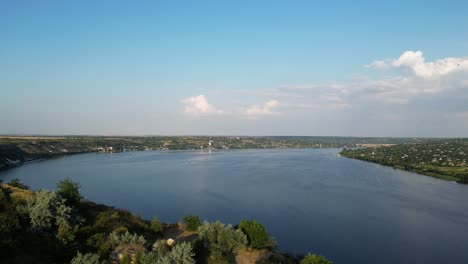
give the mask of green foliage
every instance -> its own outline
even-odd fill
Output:
[[[163,239],[164,240],[158,240],[154,243],[152,247],[153,251],[160,255],[164,255],[168,252],[170,251],[170,247],[167,244],[167,240]]]
[[[182,218],[182,220],[186,225],[185,227],[187,231],[196,231],[201,224],[201,220],[198,216],[192,215],[187,215]]]
[[[81,194],[79,192],[80,185],[77,183],[73,182],[70,178],[66,178],[58,183],[57,186],[57,192],[61,197],[65,199],[67,204],[71,205],[75,205],[79,203],[82,198]]]
[[[78,252],[76,256],[71,260],[70,264],[99,264],[99,255],[90,253],[84,254],[83,254],[80,252]]]
[[[246,220],[244,220],[240,222],[239,227],[247,236],[249,243],[249,245],[253,248],[260,249],[266,246],[269,241],[271,241],[270,237],[265,228],[265,227],[258,222],[256,221]]]
[[[382,165],[391,166],[397,169],[406,170],[425,175],[445,180],[454,181],[461,183],[468,183],[468,175],[467,171],[468,167],[467,161],[468,145],[468,140],[464,139],[436,139],[430,140],[426,139],[422,142],[403,144],[381,147],[370,147],[362,148],[344,149],[339,153],[346,157],[377,163]]]
[[[308,253],[300,262],[300,264],[332,264],[334,263],[330,261],[323,256],[319,255],[312,254]]]
[[[105,233],[96,233],[90,237],[86,240],[86,245],[97,249],[107,240],[107,237]]]
[[[131,257],[129,255],[125,255],[120,261],[119,263],[122,264],[131,264]]]
[[[158,233],[162,231],[163,229],[162,223],[159,220],[157,216],[154,216],[151,222],[151,229],[156,232]]]
[[[121,217],[120,216],[118,212],[114,212],[111,216],[111,217],[113,220],[117,220]]]
[[[11,199],[10,195],[11,191],[7,188],[4,188],[4,187],[0,185],[0,202],[9,202]],[[1,210],[1,206],[0,208]]]
[[[118,235],[120,235],[128,232],[128,228],[124,226],[120,226],[116,228],[112,231]]]
[[[241,249],[245,247],[247,243],[247,238],[245,234],[240,230],[236,230],[230,225],[225,225],[218,221],[213,223],[204,222],[199,228],[199,234],[200,238],[208,242],[210,246],[210,250],[218,253],[222,255],[226,255],[230,253],[234,253]]]
[[[2,234],[16,231],[17,230],[20,228],[19,223],[19,221],[16,215],[15,214],[7,213],[0,213],[0,234]]]
[[[69,223],[71,208],[65,205],[63,200],[55,192],[44,190],[40,190],[35,193],[27,202],[27,211],[28,211],[32,227],[39,229],[50,229],[55,226],[57,227],[61,224]]]
[[[144,254],[142,254],[137,257],[137,263],[140,264],[196,264],[194,257],[195,255],[192,250],[192,246],[187,242],[183,242],[174,246],[169,252],[169,250],[165,251],[157,250]],[[155,244],[163,245],[167,242],[164,240],[158,240]]]
[[[96,219],[95,226],[99,228],[102,228],[108,226],[111,221],[112,221],[107,212],[101,212],[97,215]]]
[[[76,229],[71,227],[68,223],[61,223],[58,228],[57,235],[57,239],[59,239],[62,243],[66,245],[74,241],[76,232],[77,231]]]
[[[21,189],[28,190],[29,188],[30,187],[20,182],[21,181],[17,178],[13,179],[7,184],[13,187],[19,188]]]
[[[213,251],[207,260],[207,264],[230,264],[229,258],[224,254],[221,252],[217,251]]]
[[[184,243],[176,244],[173,248],[168,255],[172,263],[183,264],[195,264],[195,261],[193,257],[195,256],[189,243],[183,242]]]
[[[9,243],[10,241],[21,228],[19,220],[16,214],[9,212],[5,212],[7,213],[0,213],[0,245],[5,243]]]
[[[131,244],[136,244],[144,246],[146,242],[146,239],[142,236],[140,236],[134,233],[134,234],[127,232],[121,235],[119,235],[114,232],[112,232],[109,236],[109,240],[110,242],[113,246]]]
[[[148,252],[150,253],[143,254],[139,254],[136,259],[137,259],[136,263],[139,264],[153,264],[158,263],[159,259],[160,259],[160,255],[157,254],[159,253],[153,252]]]

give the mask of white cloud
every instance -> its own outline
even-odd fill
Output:
[[[271,100],[266,102],[262,105],[254,105],[247,108],[244,113],[249,119],[255,119],[259,117],[259,116],[272,115],[278,114],[278,112],[275,112],[274,109],[275,108],[279,105],[279,101],[275,100]]]
[[[380,60],[376,60],[368,66],[376,69],[397,68],[408,69],[416,76],[427,79],[440,77],[457,72],[468,71],[468,57],[452,58],[450,57],[441,59],[431,62],[426,62],[422,51],[406,51],[397,59],[388,62]]]
[[[380,69],[386,69],[390,67],[390,66],[387,61],[381,60],[377,60],[368,65],[365,66],[369,68]]]
[[[208,102],[204,95],[197,95],[199,96],[195,96],[183,99],[182,102],[185,106],[184,113],[188,115],[197,116],[215,115],[219,115],[223,114],[223,111],[208,103]]]

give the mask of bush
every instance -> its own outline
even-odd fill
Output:
[[[2,186],[0,186],[0,201],[7,201],[7,202],[11,201],[11,195],[10,197],[11,191],[11,190],[7,188],[5,188]]]
[[[300,262],[300,264],[332,264],[334,263],[330,261],[323,256],[319,255],[312,254],[308,253]]]
[[[201,220],[198,216],[192,215],[187,215],[183,217],[182,220],[185,224],[186,225],[185,228],[187,231],[196,231],[201,224]]]
[[[93,235],[86,240],[86,245],[90,247],[92,247],[98,249],[101,245],[103,243],[106,241],[106,237],[105,233],[97,233]]]
[[[26,185],[20,182],[21,181],[17,178],[13,179],[7,184],[9,185],[13,187],[14,187],[27,190],[29,189],[29,186]]]
[[[139,255],[138,254],[136,263],[141,264],[154,264],[159,262],[160,256],[155,252],[148,252],[150,253],[142,254]]]
[[[17,235],[17,233],[21,228],[19,221],[19,220],[16,214],[9,212],[5,212],[7,213],[0,213],[0,245],[3,244],[7,244],[11,241],[9,240],[13,238]]]
[[[50,229],[55,226],[57,227],[61,224],[69,223],[71,208],[66,206],[63,201],[55,192],[44,190],[40,190],[35,193],[35,195],[28,199],[26,207],[30,218],[31,224],[33,228],[42,229]]]
[[[127,232],[121,235],[119,235],[114,232],[112,232],[109,237],[109,242],[110,240],[111,244],[115,246],[120,245],[132,244],[136,244],[144,246],[145,242],[146,244],[146,239],[142,236],[140,236],[134,233],[135,234],[129,234],[131,233]]]
[[[271,241],[270,237],[265,228],[265,227],[258,222],[256,221],[244,220],[240,222],[239,227],[247,236],[249,243],[249,245],[253,248],[260,249],[266,246],[269,241]]]
[[[137,263],[142,264],[195,264],[194,255],[191,245],[187,242],[183,242],[174,246],[171,251],[160,251],[158,250],[144,254],[140,254],[137,258]],[[155,245],[158,244],[161,246],[166,244],[166,240],[160,240],[155,243]]]
[[[193,257],[195,256],[192,250],[192,248],[190,244],[186,242],[185,242],[175,245],[168,255],[169,258],[172,263],[183,264],[195,264],[195,261]]]
[[[165,255],[169,250],[170,252],[170,248],[167,244],[167,240],[163,239],[164,240],[158,240],[154,243],[152,247],[153,251],[157,253],[159,255]]]
[[[80,185],[77,183],[73,182],[70,178],[66,178],[58,183],[57,186],[57,192],[61,197],[65,199],[67,204],[71,205],[75,205],[79,203],[82,198],[81,194],[79,192]]]
[[[118,235],[121,235],[128,232],[128,228],[124,226],[120,226],[116,228],[112,231]]]
[[[159,220],[157,216],[154,216],[152,221],[151,222],[151,229],[156,232],[158,233],[162,231],[163,229],[162,223]]]
[[[75,239],[76,229],[74,229],[67,223],[61,223],[58,228],[57,234],[57,238],[65,245],[69,244],[71,242]]]
[[[82,253],[78,252],[76,256],[72,259],[70,263],[73,264],[99,264],[99,255],[95,254],[89,253],[83,255]]]
[[[210,246],[210,250],[213,251],[218,252],[224,255],[231,253],[236,252],[240,249],[245,247],[247,243],[247,238],[245,234],[240,230],[236,230],[230,225],[225,225],[218,221],[213,223],[204,222],[199,228],[199,234],[200,238],[208,242]]]

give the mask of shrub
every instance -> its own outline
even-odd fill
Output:
[[[198,216],[192,215],[187,215],[182,218],[182,221],[185,223],[186,227],[185,227],[187,231],[196,231],[201,224],[201,220]]]
[[[4,252],[1,250],[6,248],[4,247],[10,247],[21,246],[16,243],[19,242],[21,238],[21,227],[20,222],[16,214],[11,212],[0,213],[0,251]]]
[[[155,252],[148,252],[150,253],[142,254],[138,255],[137,258],[137,262],[135,263],[142,264],[154,264],[159,262],[160,256]]]
[[[105,233],[97,233],[93,235],[86,240],[86,245],[90,247],[97,248],[98,250],[102,243],[103,244],[107,239]]]
[[[0,213],[0,238],[4,238],[20,230],[20,225],[19,220],[16,214],[8,212],[4,213]]]
[[[271,240],[269,235],[266,230],[265,227],[258,222],[256,221],[244,220],[240,222],[239,227],[247,236],[249,243],[250,246],[254,248],[259,249],[265,247],[267,243]]]
[[[195,264],[194,255],[191,245],[187,242],[183,242],[174,246],[171,251],[165,251],[163,252],[158,250],[144,254],[140,254],[137,258],[137,263],[142,264]],[[164,240],[159,240],[154,244],[165,245],[166,241]]]
[[[13,187],[14,187],[27,190],[29,189],[29,186],[26,185],[20,182],[21,181],[17,178],[13,179],[7,184],[9,185]]]
[[[97,216],[96,218],[95,227],[102,228],[104,228],[108,226],[111,222],[112,221],[108,214],[109,213],[104,212],[100,212]]]
[[[69,244],[71,242],[75,239],[76,229],[74,229],[67,223],[63,223],[59,225],[57,233],[57,238],[65,245]]]
[[[124,226],[120,226],[116,228],[112,231],[115,233],[119,235],[123,234],[128,232],[128,228]]]
[[[185,242],[175,245],[168,255],[169,258],[172,263],[183,264],[195,264],[195,261],[193,257],[195,256],[192,250],[192,248],[190,244],[186,242]]]
[[[78,204],[82,198],[81,194],[79,192],[80,185],[77,183],[73,182],[70,178],[66,178],[58,183],[57,186],[57,191],[60,196],[65,199],[67,204],[74,205]]]
[[[158,240],[154,243],[152,247],[153,251],[157,253],[159,255],[165,255],[170,249],[170,248],[167,244],[167,240],[163,239],[164,240]]]
[[[11,195],[10,197],[11,191],[11,190],[7,188],[5,188],[2,186],[0,186],[0,201],[7,201],[7,202],[11,201]]]
[[[33,228],[42,229],[49,229],[54,226],[58,226],[69,222],[70,216],[71,208],[64,205],[64,201],[54,192],[45,190],[40,190],[35,193],[35,195],[28,199],[26,207],[30,218],[31,224]]]
[[[111,244],[115,246],[120,245],[132,244],[136,244],[144,246],[145,242],[146,244],[146,239],[142,236],[140,236],[134,233],[135,234],[129,234],[131,233],[127,232],[121,235],[119,235],[114,232],[112,232],[109,236],[109,240]]]
[[[70,263],[73,264],[99,264],[99,255],[95,254],[89,253],[83,255],[82,253],[78,252],[76,256],[72,259]]]
[[[129,255],[125,255],[120,261],[119,263],[122,264],[130,264],[132,263],[131,258]]]
[[[151,222],[151,229],[156,232],[158,233],[162,231],[163,227],[161,222],[159,220],[157,216],[154,216],[152,221]]]
[[[334,263],[330,261],[323,256],[319,255],[312,254],[308,253],[300,262],[300,264],[332,264]]]
[[[225,225],[218,221],[213,223],[204,222],[199,228],[199,234],[200,238],[204,240],[209,242],[210,250],[218,252],[222,254],[226,254],[236,252],[247,244],[247,238],[245,234],[240,230],[236,230],[230,225]]]

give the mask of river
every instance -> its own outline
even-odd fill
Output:
[[[85,198],[95,202],[127,209],[149,220],[156,214],[162,221],[175,222],[186,214],[195,214],[209,221],[219,220],[226,223],[236,224],[243,219],[254,219],[260,221],[277,240],[279,251],[302,255],[308,251],[324,255],[336,264],[347,263],[468,263],[468,186],[457,184],[361,161],[344,158],[338,155],[339,149],[274,149],[270,150],[187,151],[154,151],[105,154],[81,154],[31,163],[0,173],[0,177],[5,182],[17,177],[33,189],[54,189],[59,180],[68,177],[81,184],[81,191]]]

